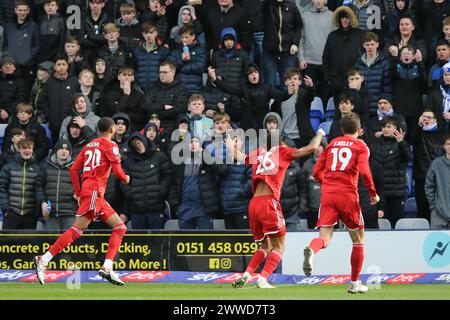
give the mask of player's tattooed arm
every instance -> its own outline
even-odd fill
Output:
[[[298,158],[312,154],[319,146],[322,140],[325,135],[325,132],[321,129],[319,129],[316,134],[311,140],[309,144],[306,146],[296,150],[292,155],[293,157]]]

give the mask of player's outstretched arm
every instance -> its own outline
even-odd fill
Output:
[[[325,135],[325,132],[321,129],[319,129],[316,134],[317,135],[313,137],[308,145],[299,149],[298,149],[291,154],[295,158],[299,158],[310,155],[311,154],[318,148],[322,140]]]

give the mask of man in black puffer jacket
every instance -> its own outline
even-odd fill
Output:
[[[125,201],[126,214],[131,217],[132,229],[162,229],[165,223],[164,218],[165,201],[167,197],[172,180],[171,173],[170,163],[167,157],[161,152],[152,148],[148,145],[148,141],[145,137],[138,133],[134,133],[130,137],[128,144],[130,153],[123,163],[124,172],[130,176],[130,183],[127,185],[122,185]]]

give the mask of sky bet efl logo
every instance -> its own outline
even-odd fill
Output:
[[[450,236],[442,232],[433,232],[425,239],[423,247],[423,257],[428,265],[434,268],[439,268],[444,267],[450,264]]]

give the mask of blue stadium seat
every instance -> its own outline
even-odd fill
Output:
[[[324,108],[322,100],[318,97],[314,97],[314,98],[311,104],[310,112],[310,116],[315,117],[322,119],[324,118]]]
[[[332,122],[330,121],[326,121],[321,123],[320,122],[319,129],[321,128],[325,131],[326,135],[327,136],[328,136]]]
[[[412,167],[407,166],[406,171],[407,187],[406,185],[407,193],[407,198],[410,198],[415,196],[415,182],[412,175],[413,169]]]
[[[333,110],[334,112],[335,108],[334,99],[333,97],[330,97],[327,103],[327,105],[326,110],[329,111]]]
[[[3,139],[5,134],[5,130],[8,124],[0,124],[0,149],[1,151],[1,147],[3,143]]]
[[[47,139],[49,143],[50,149],[53,146],[51,134],[51,132],[49,128],[49,124],[48,122],[40,125],[45,129]]]
[[[417,200],[413,197],[406,199],[404,206],[404,213],[406,218],[412,218],[417,217],[418,213],[416,201]]]
[[[310,117],[310,120],[312,127],[315,132],[317,132],[318,129],[320,124],[321,124],[321,119],[314,117]]]
[[[327,110],[325,113],[325,121],[333,121],[335,113],[335,110]]]
[[[430,228],[428,220],[423,218],[402,218],[404,219],[400,219],[396,222],[395,229],[401,229],[399,230],[410,229],[428,229]]]

